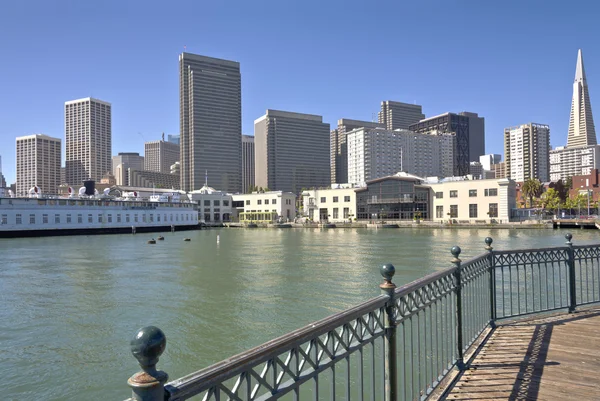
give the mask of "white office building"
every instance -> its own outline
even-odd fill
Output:
[[[506,177],[520,183],[532,178],[545,182],[549,180],[550,129],[548,125],[531,123],[505,129],[504,136],[504,142]]]
[[[337,188],[325,189],[317,189],[307,190],[302,193],[303,201],[303,205],[302,216],[314,222],[350,222],[350,220],[356,218],[356,195],[355,188],[347,184],[340,184]]]
[[[199,221],[206,223],[217,223],[230,221],[230,217],[232,216],[232,195],[214,189],[206,184],[198,190],[192,191],[187,194],[190,201],[197,202],[199,214]]]
[[[235,211],[239,217],[240,222],[255,222],[270,223],[278,221],[292,221],[296,216],[296,196],[293,192],[273,191],[266,192],[255,192],[248,194],[233,194],[232,197],[234,203]]]

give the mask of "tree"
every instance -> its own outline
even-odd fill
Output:
[[[553,188],[549,188],[542,196],[543,206],[548,209],[553,210],[558,214],[558,210],[561,204],[561,200],[559,194],[557,190]]]
[[[536,179],[528,179],[523,183],[522,188],[521,187],[523,196],[530,199],[529,206],[530,208],[533,207],[533,198],[541,195],[543,187],[540,181]]]
[[[556,190],[559,197],[562,202],[565,202],[569,195],[569,188],[561,179],[554,183],[549,183],[549,188],[552,188]]]
[[[577,208],[577,203],[575,199],[573,198],[567,198],[565,202],[564,203],[563,207],[569,210],[570,215],[571,214],[573,209]]]

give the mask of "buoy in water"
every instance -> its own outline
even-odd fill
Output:
[[[156,241],[153,237],[152,239],[147,241],[148,244],[156,244]]]
[[[217,243],[221,242],[220,241],[220,237],[221,236],[217,235]]]
[[[164,240],[164,237],[163,236],[159,236],[158,235],[157,240]]]

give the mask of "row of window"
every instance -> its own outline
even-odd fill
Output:
[[[221,201],[219,200],[213,200],[213,205],[216,206],[221,206]],[[209,206],[211,205],[211,201],[209,200],[204,200],[204,206]],[[229,200],[223,200],[223,205],[224,207],[228,207],[229,205]]]
[[[170,214],[170,222],[190,221],[191,219],[189,214]],[[16,214],[15,219],[15,224],[23,224],[23,214]],[[0,217],[0,224],[8,224],[8,215],[3,213]],[[36,224],[36,214],[29,214],[29,224]],[[42,224],[49,224],[49,214],[42,214]],[[54,224],[61,224],[61,215],[55,213],[54,218]],[[66,214],[66,224],[72,224],[72,214]],[[93,214],[87,214],[87,223],[94,223]],[[97,222],[102,224],[104,219],[103,214],[97,214]],[[77,223],[83,223],[83,214],[77,214]],[[113,223],[113,214],[107,214],[107,223]],[[122,223],[122,214],[116,214],[116,223]],[[130,214],[125,214],[125,223],[131,223],[131,218]],[[150,223],[154,222],[155,215],[150,213],[148,219]],[[139,222],[138,214],[133,214],[133,222]],[[162,221],[167,223],[169,220],[169,216],[165,214]],[[142,222],[147,222],[147,215],[142,213]],[[161,214],[156,214],[156,222],[161,222]]]
[[[264,204],[266,205],[270,204],[274,205],[277,204],[277,199],[271,199],[273,200],[265,199],[264,200]],[[285,199],[285,204],[287,205],[291,205],[292,203],[292,199]],[[259,199],[257,201],[257,205],[261,205],[263,204],[263,200]],[[251,201],[246,199],[245,204],[246,205],[250,205]],[[224,206],[228,206],[228,201],[225,201],[224,202]],[[206,200],[205,202],[205,207],[206,205]],[[225,202],[227,202],[227,204],[225,204]]]
[[[490,203],[489,206],[488,212],[486,213],[489,218],[498,218],[498,203]],[[478,204],[469,204],[469,218],[478,218]],[[451,218],[458,218],[458,205],[450,205],[450,209],[447,215]],[[444,214],[444,210],[443,206],[439,205],[436,208],[436,218],[445,218]]]
[[[349,196],[344,196],[344,202],[349,202],[351,201],[351,197]],[[339,197],[337,196],[333,196],[333,203],[335,203],[339,202]],[[320,200],[321,203],[326,203],[326,197],[321,197]]]
[[[496,196],[498,195],[497,188],[492,188],[488,189],[484,189],[484,196],[488,197],[489,196]],[[452,198],[457,198],[458,196],[458,190],[450,190],[449,193],[449,197]],[[478,193],[477,189],[470,189],[469,192],[469,197],[478,197],[477,193]],[[443,197],[443,192],[436,192],[434,196],[438,199],[442,199]]]

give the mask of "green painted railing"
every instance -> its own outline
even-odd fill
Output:
[[[192,374],[167,383],[167,374],[156,369],[156,364],[166,345],[165,334],[155,326],[139,329],[131,343],[132,351],[143,369],[127,381],[133,392],[132,400],[154,401],[161,400],[183,400],[196,396],[203,400],[273,400],[277,399],[308,400],[423,400],[434,394],[439,395],[451,384],[456,374],[467,367],[470,361],[465,357],[494,330],[496,320],[562,309],[572,312],[577,306],[600,302],[600,245],[574,246],[568,233],[565,247],[507,251],[493,251],[491,238],[485,238],[486,252],[464,263],[460,259],[460,247],[452,247],[453,267],[427,276],[398,288],[391,282],[395,271],[393,265],[383,265],[380,270],[385,281],[380,285],[382,294],[362,304],[314,323]]]

